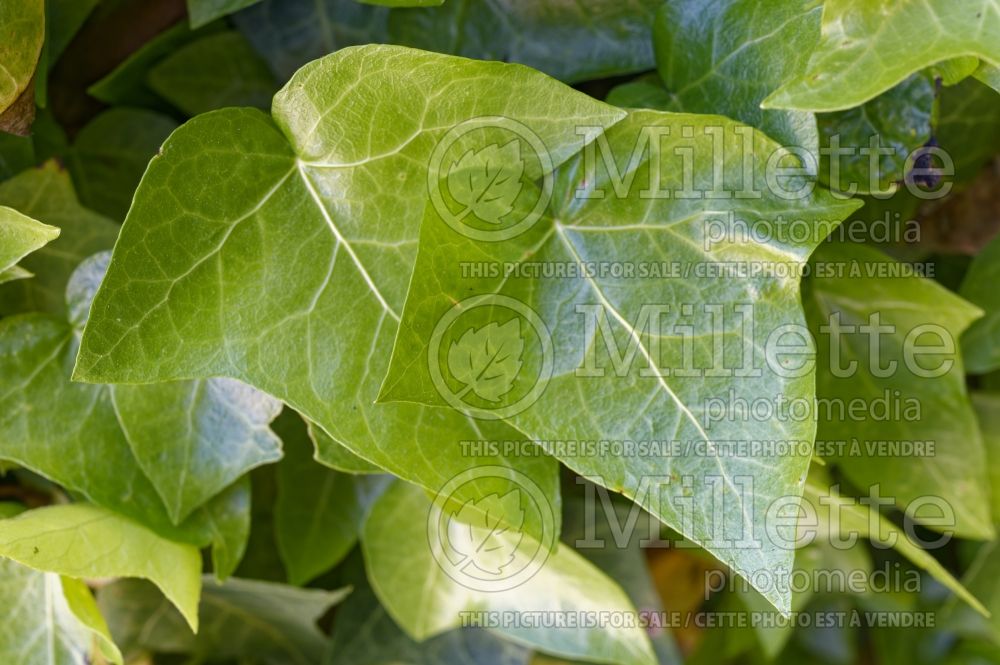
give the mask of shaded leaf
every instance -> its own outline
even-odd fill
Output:
[[[339,563],[357,542],[358,532],[369,502],[368,490],[387,481],[381,477],[358,477],[340,473],[322,465],[313,458],[313,446],[303,421],[295,414],[289,413],[277,422],[276,429],[284,444],[285,458],[277,467],[277,497],[274,520],[277,545],[292,585],[303,585]]]
[[[171,132],[178,126],[170,117],[151,111],[128,108],[112,108],[100,114],[80,131],[68,153],[68,165],[81,202],[85,205],[115,220],[124,220],[135,190],[148,163]]]
[[[279,665],[314,665],[320,662],[326,646],[326,639],[316,626],[316,621],[332,606],[340,602],[348,593],[349,589],[333,591],[302,589],[261,581],[232,578],[220,586],[207,577],[198,610],[203,627],[195,636],[178,614],[151,585],[139,581],[125,580],[102,588],[98,594],[98,604],[107,618],[112,634],[126,654],[145,649],[172,654],[188,654],[200,658],[223,659],[249,658],[255,662]]]
[[[814,264],[836,267],[812,280],[807,306],[812,330],[818,341],[817,396],[832,406],[820,420],[816,439],[829,442],[845,441],[849,445],[831,449],[832,456],[851,481],[865,490],[879,484],[882,497],[891,497],[902,510],[919,497],[931,495],[943,498],[955,512],[955,533],[964,537],[992,538],[993,530],[987,506],[989,494],[982,441],[967,394],[957,338],[982,312],[926,277],[881,275],[877,271],[900,266],[895,260],[867,247],[826,244],[815,254]],[[930,442],[924,451],[913,454],[883,453],[882,443]],[[866,405],[864,410],[839,413],[835,408],[853,403]],[[878,402],[884,399],[890,415],[879,417]]]
[[[800,72],[819,39],[821,4],[813,0],[773,0],[765,7],[754,0],[682,0],[663,3],[657,15],[654,32],[658,70],[671,98],[671,106],[664,110],[725,115],[755,127],[782,144],[801,147],[817,155],[818,141],[815,116],[799,111],[761,110],[760,102],[786,79]]]
[[[166,100],[190,116],[229,106],[250,106],[266,109],[278,87],[266,65],[239,32],[226,31],[210,35],[184,45],[150,69],[147,80],[149,87]]]

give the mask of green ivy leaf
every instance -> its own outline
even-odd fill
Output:
[[[41,314],[30,314],[0,319],[0,458],[13,461],[88,497],[91,501],[131,517],[167,536],[202,545],[214,542],[220,547],[233,538],[231,525],[223,528],[216,522],[230,523],[232,510],[227,499],[219,499],[220,505],[193,512],[191,519],[179,526],[169,516],[191,513],[188,502],[192,496],[204,497],[203,503],[221,491],[244,472],[245,456],[229,459],[223,450],[213,450],[217,433],[212,419],[221,412],[232,422],[244,406],[233,407],[222,401],[201,412],[202,422],[198,422],[199,404],[143,402],[138,395],[147,390],[159,393],[165,386],[113,386],[73,383],[69,378],[90,297],[99,283],[102,270],[99,257],[85,263],[72,279],[68,292],[72,323]],[[153,486],[132,450],[136,448],[159,485]],[[168,493],[170,512],[159,494],[163,487],[176,489],[182,494]],[[125,405],[138,410],[123,417],[121,405],[115,404],[121,395]],[[160,426],[149,428],[145,421],[154,417]],[[43,411],[31,406],[42,402],[52,407]],[[134,425],[131,432],[122,423]]]
[[[17,136],[0,132],[0,181],[5,180],[24,170],[33,167],[36,163],[35,150],[33,137]]]
[[[515,138],[503,146],[492,144],[478,151],[469,150],[450,167],[448,174],[449,189],[457,202],[465,206],[465,214],[471,214],[488,223],[498,225],[502,223],[502,217],[510,213],[523,186],[521,182],[525,165],[520,156],[520,142]]]
[[[845,497],[840,494],[836,485],[832,486],[825,473],[814,469],[807,482],[803,494],[803,499],[811,503],[817,512],[835,511],[839,518],[839,525],[830,525],[838,529],[843,537],[854,535],[868,539],[885,547],[891,547],[921,569],[925,570],[935,579],[980,613],[989,614],[984,607],[934,556],[911,540],[906,532],[881,515],[872,512],[868,506],[860,504],[856,499]]]
[[[971,0],[959,3],[948,0],[929,0],[925,2],[873,3],[866,0],[826,0],[823,7],[822,37],[804,72],[784,84],[761,103],[763,108],[831,112],[855,107],[888,90],[916,72],[941,61],[964,56],[974,56],[994,65],[1000,64],[1000,4],[995,0]]]
[[[962,335],[961,343],[966,370],[974,374],[983,374],[1000,368],[1000,344],[996,343],[1000,335],[1000,295],[996,286],[1000,278],[1000,238],[994,238],[973,260],[959,290],[960,295],[969,302],[983,309],[985,313],[983,317],[973,322]]]
[[[460,441],[517,439],[515,431],[499,423],[480,424],[451,410],[409,405],[374,405],[387,364],[413,261],[426,185],[426,166],[436,138],[455,123],[484,115],[504,114],[529,124],[548,146],[556,165],[580,149],[584,137],[574,134],[577,124],[608,125],[621,113],[522,66],[477,62],[397,47],[376,46],[346,49],[302,69],[274,100],[273,121],[260,112],[245,109],[214,112],[194,119],[173,135],[143,178],[85,333],[76,379],[135,383],[217,375],[236,377],[282,399],[364,460],[434,491],[463,470],[492,465],[515,467],[543,488],[551,506],[558,506],[556,465],[552,459],[460,454]],[[410,114],[415,99],[429,99],[423,118]],[[426,97],[442,85],[455,92],[449,100]],[[481,483],[471,483],[464,498],[478,498]],[[541,524],[526,527],[541,537]]]
[[[249,475],[245,475],[205,505],[197,509],[195,514],[206,524],[212,535],[211,542],[212,550],[211,554],[213,573],[216,579],[221,582],[230,577],[241,562],[247,549],[251,527],[251,484]]]
[[[277,497],[274,517],[277,546],[288,574],[289,583],[298,586],[304,585],[340,562],[357,542],[359,529],[371,498],[369,494],[387,481],[387,477],[353,476],[335,471],[318,463],[313,456],[313,447],[304,422],[296,415],[290,412],[276,423],[276,429],[284,444],[285,458],[277,467]]]
[[[349,593],[349,589],[336,590],[302,589],[267,582],[233,578],[220,586],[206,577],[198,612],[203,628],[195,635],[176,612],[150,584],[127,579],[102,588],[98,594],[98,603],[107,619],[113,636],[126,654],[145,649],[171,654],[188,654],[199,659],[246,659],[271,665],[314,665],[320,662],[327,645],[327,639],[316,626],[317,620]]]
[[[220,378],[133,386],[111,386],[111,394],[120,425],[140,466],[156,488],[175,523],[179,523],[251,468],[280,460],[281,442],[267,426],[282,408],[280,402],[242,383],[229,379]],[[178,418],[178,411],[187,414],[187,423]]]
[[[268,63],[278,79],[283,82],[306,63],[346,47],[369,43],[382,43],[387,41],[387,23],[389,9],[361,3],[355,0],[264,0],[232,16],[236,25]]]
[[[389,7],[395,7],[410,8],[438,6],[444,4],[445,0],[357,0],[366,4],[379,5]]]
[[[315,457],[321,464],[345,473],[356,474],[379,474],[382,470],[376,465],[371,463],[360,457],[325,433],[319,426],[312,422],[308,422],[308,433],[315,447]]]
[[[1000,93],[1000,66],[994,65],[987,63],[981,63],[974,73],[975,78],[987,85],[995,91]]]
[[[60,577],[62,592],[68,607],[72,614],[92,637],[96,647],[96,651],[106,660],[117,665],[122,665],[123,657],[110,635],[107,624],[97,605],[94,597],[88,586],[78,579],[66,577]]]
[[[750,439],[813,442],[815,424],[811,418],[792,423],[724,421],[705,427],[706,398],[771,394],[813,398],[813,375],[781,376],[767,365],[763,350],[770,332],[783,324],[804,323],[795,276],[825,232],[859,206],[856,202],[838,200],[822,189],[797,200],[782,199],[763,183],[764,162],[779,146],[758,132],[752,133],[752,152],[744,153],[743,126],[719,117],[635,111],[605,133],[618,174],[627,173],[635,184],[626,196],[601,158],[592,172],[584,163],[586,153],[566,165],[555,185],[554,207],[525,233],[504,241],[476,240],[455,231],[434,206],[428,207],[420,238],[420,249],[390,368],[379,399],[451,405],[482,417],[499,417],[542,446],[559,441],[675,441],[714,448],[719,442]],[[644,480],[671,474],[671,484],[646,509],[741,572],[792,565],[792,552],[768,542],[759,548],[727,545],[717,536],[721,518],[728,534],[762,533],[766,506],[777,496],[798,495],[810,460],[807,454],[748,459],[733,455],[626,454],[616,458],[557,449],[550,451],[574,471],[643,502]],[[479,318],[456,319],[454,331],[493,320],[493,307],[455,306],[472,295],[499,304],[498,296],[520,304],[541,318],[529,340],[518,385],[497,405],[471,396],[465,387],[433,374],[438,352],[430,345],[446,316],[466,308],[486,313]],[[703,371],[665,378],[659,370],[674,363],[688,367],[715,367],[709,343],[684,352],[682,335],[652,334],[642,321],[643,305],[669,306],[676,317],[683,306],[699,313],[682,315],[698,336],[711,334],[705,302],[729,310],[740,302],[760,308],[751,340],[731,320],[732,348],[747,347],[746,363],[762,369],[759,376],[710,376]],[[650,182],[651,157],[632,153],[650,127],[670,132],[659,139],[661,155],[690,153],[694,182],[710,183],[718,163],[707,126],[721,127],[730,182],[737,179],[744,159],[753,160],[759,198],[654,198],[636,192]],[[581,273],[558,279],[508,277],[507,267],[521,264],[596,265],[626,261],[635,265],[685,264],[684,274],[671,276],[667,290],[661,279]],[[818,230],[796,242],[778,233],[757,243],[728,232],[716,247],[707,247],[709,219],[730,227],[729,212],[743,220],[774,220],[778,214],[804,220]],[[721,279],[700,268],[716,262],[776,263],[791,267],[785,278],[761,276]],[[599,336],[635,360],[619,372],[611,351],[595,338],[600,321],[588,328],[582,310],[599,307],[607,324]],[[541,392],[534,394],[547,352],[541,329],[551,338],[552,375]],[[503,271],[468,276],[461,265],[478,261],[506,266]],[[712,512],[713,491],[724,494],[727,507],[722,517]],[[753,490],[737,492],[733,477],[753,478]],[[772,587],[768,598],[786,610],[789,600]],[[682,517],[691,497],[699,508],[694,519]],[[602,197],[582,197],[580,193],[607,188]],[[728,479],[722,490],[713,490],[715,479]],[[686,139],[684,126],[696,128]],[[678,482],[689,476],[694,485]]]
[[[429,639],[418,642],[409,637],[395,622],[378,600],[366,578],[361,556],[352,556],[345,565],[344,578],[354,589],[339,611],[326,665],[471,665],[479,663],[493,665],[528,665],[532,653],[522,646],[500,638],[481,628],[463,628],[451,630]]]
[[[212,379],[142,385],[114,385],[109,387],[114,414],[137,462],[160,496],[174,525],[180,523],[252,468],[279,460],[281,456],[281,442],[267,426],[281,412],[281,402],[238,381],[222,378]],[[71,321],[78,331],[84,327],[94,295],[104,277],[111,252],[103,252],[83,262],[70,279],[66,294]]]
[[[659,75],[655,73],[649,73],[635,78],[612,88],[605,100],[609,104],[623,108],[644,108],[658,110],[670,110],[674,101],[672,96],[665,88]]]
[[[496,402],[513,388],[517,375],[521,368],[524,343],[520,328],[520,319],[515,318],[503,324],[492,322],[478,329],[471,327],[457,340],[452,342],[448,352],[448,368],[463,387],[461,392],[472,391],[476,396],[491,402]]]
[[[987,468],[991,490],[991,516],[994,524],[1000,523],[1000,491],[994,489],[1000,487],[1000,445],[1000,394],[979,392],[971,395],[973,405],[975,409],[986,452]]]
[[[803,69],[807,58],[819,41],[820,3],[815,0],[781,0],[769,2],[765,8],[754,0],[683,0],[664,3],[658,12],[654,30],[657,66],[672,103],[662,110],[720,114],[756,127],[783,145],[799,146],[817,155],[818,139],[815,116],[808,112],[775,110],[761,111],[760,102],[780,84]]]
[[[911,152],[926,143],[932,137],[932,119],[936,105],[935,84],[925,73],[910,77],[891,89],[858,107],[842,112],[818,114],[817,118],[823,147],[830,148],[832,137],[838,137],[840,146],[858,149],[869,148],[871,137],[877,137],[881,148],[889,149],[892,153],[879,155],[877,170],[872,174],[870,155],[857,152],[844,158],[838,155],[839,183],[845,191],[851,183],[856,184],[858,193],[870,194],[873,179],[879,193],[891,191],[894,186],[903,182],[908,168],[907,159]],[[821,160],[820,179],[831,187],[830,157]]]
[[[619,497],[610,497],[610,506],[601,499],[590,504],[582,497],[576,497],[565,502],[562,542],[571,547],[621,586],[640,613],[649,616],[659,616],[664,610],[660,594],[652,578],[647,562],[646,540],[653,542],[659,537],[659,524],[635,504]],[[646,629],[659,665],[679,665],[684,661],[669,627],[651,625]],[[629,530],[629,524],[637,527]]]
[[[4,114],[28,88],[36,69],[45,37],[45,0],[10,0],[0,5],[0,25],[3,29],[3,38],[0,42],[0,109],[0,115]]]
[[[635,612],[631,602],[619,586],[570,548],[560,545],[553,550],[535,575],[515,588],[488,592],[472,590],[446,575],[431,550],[427,535],[427,522],[432,503],[419,488],[400,482],[392,486],[373,506],[362,532],[362,544],[369,580],[381,603],[400,626],[414,639],[422,641],[461,625],[461,613],[479,611],[504,612],[582,612],[588,610],[629,613]],[[498,626],[495,631],[517,642],[566,657],[628,665],[652,665],[655,661],[647,636],[641,629],[608,625],[597,631],[569,627],[558,631],[522,626]],[[512,531],[496,537],[505,540],[530,537]],[[578,594],[578,589],[587,589],[586,595]]]
[[[183,46],[150,69],[147,79],[150,88],[187,115],[192,116],[228,106],[249,106],[266,109],[278,87],[268,67],[243,36],[235,31],[224,31],[204,37]]]
[[[131,203],[133,194],[148,163],[177,124],[172,118],[159,113],[137,109],[119,107],[110,109],[100,114],[80,131],[67,155],[67,162],[81,202],[86,206],[115,220],[123,220]]]
[[[813,264],[828,267],[827,275],[813,279],[807,304],[811,327],[818,340],[817,397],[834,405],[850,405],[854,400],[868,406],[884,399],[891,415],[884,418],[866,410],[861,417],[834,414],[820,419],[817,440],[848,443],[841,453],[832,456],[851,481],[866,489],[878,483],[883,496],[892,497],[902,509],[920,496],[933,495],[946,500],[956,513],[955,533],[966,538],[992,538],[994,533],[988,509],[989,495],[982,441],[968,397],[957,343],[960,335],[982,312],[928,278],[881,276],[875,270],[900,266],[896,261],[868,247],[826,244],[816,253]],[[870,452],[872,442],[933,442],[933,454],[898,455]],[[930,360],[907,360],[904,349],[951,343]],[[937,325],[938,336],[931,340],[917,336],[925,325]],[[937,376],[919,376],[913,367],[924,371],[942,367],[947,371]],[[830,327],[841,330],[836,357],[831,355],[834,341]],[[883,326],[881,333],[862,334],[861,326]],[[844,270],[840,276],[829,270]],[[849,446],[856,439],[858,448]]]
[[[651,68],[654,63],[651,37],[654,14],[661,0],[630,0],[626,2],[538,0],[526,4],[512,0],[481,2],[477,0],[451,0],[437,7],[441,0],[425,0],[423,8],[402,7],[403,1],[393,0],[394,9],[363,4],[353,0],[266,0],[234,16],[235,21],[282,81],[308,61],[348,46],[367,43],[390,43],[478,59],[522,63],[569,83],[636,72]]]
[[[54,162],[49,162],[40,168],[27,171],[0,185],[0,204],[12,207],[22,213],[60,230],[59,237],[24,260],[20,265],[37,276],[31,280],[23,280],[0,286],[0,314],[38,311],[61,315],[65,313],[65,288],[71,273],[83,259],[97,252],[111,248],[120,228],[110,220],[81,206],[78,201],[68,174]]]
[[[74,36],[97,5],[99,0],[46,0],[46,42],[45,46],[47,59],[46,66],[51,68]]]
[[[996,146],[1000,141],[1000,97],[993,90],[974,79],[968,79],[953,87],[944,89],[941,94],[936,132],[939,145],[948,152],[955,164],[955,182],[966,183],[975,179],[981,173],[983,166],[996,154]]]
[[[6,557],[37,570],[78,578],[133,577],[146,579],[156,584],[177,608],[192,630],[197,630],[198,622],[197,604],[201,588],[201,559],[196,548],[164,539],[139,524],[105,509],[85,504],[72,504],[35,509],[3,521],[0,530],[0,556]]]
[[[661,4],[660,0],[628,0],[623,2],[542,0],[526,3],[509,0],[482,2],[475,0],[450,0],[439,8],[404,10],[393,10],[388,17],[389,42],[483,60],[500,60],[525,64],[566,82],[576,82],[637,72],[653,67],[652,28],[655,13]]]
[[[111,640],[104,622],[87,587],[77,580],[35,570],[8,559],[0,559],[0,603],[6,610],[3,626],[0,630],[0,658],[8,665],[85,665],[93,661],[93,653],[98,649],[109,662],[121,665],[123,658]]]
[[[16,264],[32,252],[42,247],[59,236],[60,229],[39,222],[10,208],[0,206],[0,284],[9,281],[31,277],[32,273]]]

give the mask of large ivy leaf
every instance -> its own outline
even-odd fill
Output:
[[[777,0],[764,5],[754,0],[683,0],[664,3],[658,12],[654,29],[657,66],[673,102],[666,110],[725,115],[756,127],[782,144],[801,147],[817,155],[818,139],[815,117],[811,113],[798,111],[761,111],[760,102],[781,83],[801,70],[818,41],[821,6],[816,0]]]
[[[461,625],[463,612],[494,612],[501,616],[506,612],[578,613],[592,611],[635,613],[631,602],[619,586],[566,545],[557,546],[534,575],[516,587],[491,591],[476,591],[460,583],[445,573],[428,540],[427,522],[432,505],[425,493],[415,486],[400,482],[394,485],[374,504],[362,532],[362,545],[369,579],[378,598],[389,613],[411,637],[421,641]],[[655,661],[647,636],[640,628],[608,624],[597,630],[569,626],[557,631],[514,624],[490,627],[514,641],[562,656],[625,665],[652,665]],[[530,539],[528,535],[507,531],[493,534],[496,541],[517,548],[521,538]]]
[[[341,608],[335,623],[333,636],[325,665],[478,665],[486,663],[493,665],[528,665],[532,653],[524,647],[500,638],[481,628],[458,628],[421,642],[414,641],[398,626],[378,600],[366,578],[361,556],[352,556],[345,565],[344,579],[354,589]]]
[[[564,161],[583,145],[576,125],[611,125],[621,113],[522,66],[472,61],[397,47],[376,46],[347,49],[303,68],[274,100],[274,120],[249,108],[200,115],[173,135],[143,178],[84,336],[75,378],[90,381],[145,382],[218,375],[236,377],[281,398],[361,458],[434,491],[460,472],[485,466],[516,467],[542,489],[552,507],[558,506],[556,466],[551,459],[459,454],[460,441],[517,439],[517,433],[501,423],[480,424],[448,409],[373,404],[386,368],[414,257],[426,184],[425,169],[434,144],[447,128],[482,115],[504,115],[529,125],[549,148],[553,165]],[[479,498],[482,482],[463,485],[464,498]],[[413,115],[413,103],[425,99],[425,112]],[[525,528],[542,538],[542,525],[533,522]]]
[[[1000,339],[1000,294],[996,288],[997,282],[1000,278],[1000,238],[995,238],[973,260],[963,281],[959,293],[965,300],[983,309],[985,314],[981,319],[974,321],[962,335],[961,344],[964,362],[968,371],[975,374],[986,373],[1000,368],[1000,345],[997,340]]]
[[[58,237],[59,229],[39,222],[10,208],[0,206],[0,285],[4,282],[31,277],[32,273],[16,264],[23,258]]]
[[[0,204],[9,206],[28,216],[61,230],[57,239],[26,258],[20,265],[37,276],[32,280],[23,280],[0,286],[0,314],[36,311],[48,312],[59,315],[65,313],[65,288],[71,273],[82,260],[99,251],[111,248],[117,235],[119,227],[111,221],[81,206],[76,197],[69,175],[54,162],[49,162],[40,168],[29,170],[0,185]]]
[[[97,116],[80,131],[67,155],[67,162],[81,202],[86,206],[115,220],[123,220],[131,203],[133,194],[148,163],[177,124],[171,117],[151,111],[120,107],[110,109]]]
[[[995,65],[1000,64],[1000,4],[995,0],[968,0],[964,2],[949,0],[905,0],[891,3],[869,2],[865,0],[826,0],[823,6],[822,37],[804,72],[788,81],[762,102],[763,108],[815,111],[838,111],[860,105],[899,83],[912,74],[935,63],[964,56],[975,56]]]
[[[99,650],[109,662],[121,665],[122,657],[112,642],[105,623],[96,608],[93,597],[85,585],[76,580],[34,570],[8,559],[0,559],[0,605],[6,609],[3,626],[0,630],[0,657],[6,665],[86,665],[92,661],[95,651]]]
[[[473,239],[442,218],[439,206],[429,206],[422,230],[418,257],[392,361],[380,399],[452,405],[483,418],[501,418],[544,447],[559,441],[680,441],[688,452],[634,450],[613,458],[571,447],[552,446],[550,451],[576,472],[642,502],[649,511],[745,575],[759,569],[790,568],[793,553],[768,541],[760,547],[733,546],[741,537],[760,538],[767,505],[778,496],[799,495],[809,461],[808,451],[759,457],[691,453],[694,445],[713,452],[721,442],[752,439],[813,442],[815,422],[811,416],[790,422],[721,418],[714,424],[704,419],[708,401],[778,394],[812,401],[814,379],[809,371],[780,374],[764,355],[768,337],[778,327],[803,322],[797,276],[822,235],[859,205],[855,202],[838,200],[822,189],[795,201],[779,197],[763,183],[764,162],[779,146],[759,132],[752,132],[752,150],[745,152],[744,126],[719,117],[636,111],[606,132],[606,158],[588,167],[586,153],[565,167],[554,185],[553,208],[522,234],[501,242]],[[513,320],[501,307],[521,319],[528,348],[517,380],[499,402],[459,397],[475,393],[454,382],[452,363],[436,354],[449,345],[449,331]],[[717,168],[728,182],[741,182],[743,160],[754,162],[756,198],[646,197],[635,190],[656,182],[661,191],[682,189],[681,169],[668,166],[650,176],[653,151],[632,151],[655,128],[660,155],[690,154],[689,186],[710,189]],[[780,231],[759,241],[740,238],[738,219],[771,224],[780,215],[801,219],[810,236],[793,239]],[[559,279],[531,278],[531,266],[598,266],[623,261],[638,267],[632,275],[581,269]],[[725,339],[728,365],[758,368],[760,373],[714,371],[662,372],[662,368],[720,368],[713,347]],[[782,266],[786,269],[722,278],[709,269],[715,263]],[[465,309],[476,310],[470,296],[489,305],[445,328],[439,322]],[[667,311],[691,332],[652,328]],[[684,265],[678,274],[643,274],[638,266]],[[743,329],[739,307],[754,308],[755,325]],[[495,264],[506,268],[466,274],[462,265]],[[727,312],[728,321],[714,329],[711,307]],[[712,132],[724,143],[725,163],[717,161]],[[789,599],[771,588],[768,598],[787,610]],[[727,228],[718,243],[709,242],[710,226]],[[520,277],[508,278],[509,266],[527,265]],[[691,339],[715,335],[716,343],[692,344]],[[658,478],[663,485],[647,496],[648,481]],[[734,478],[753,487],[738,492]],[[722,514],[712,508],[716,500],[725,500]],[[518,310],[539,317],[535,324]],[[547,372],[547,384],[535,379]]]
[[[10,0],[0,5],[0,116],[7,112],[28,89],[40,57],[45,35],[45,0]],[[34,107],[32,98],[30,102],[32,111]]]
[[[275,536],[291,585],[302,585],[331,568],[344,558],[357,542],[358,534],[371,494],[387,481],[387,477],[354,476],[338,472],[320,464],[313,457],[313,445],[304,422],[295,414],[289,413],[277,422],[276,429],[284,444],[285,458],[278,466],[278,483],[275,510]]]
[[[192,116],[228,106],[251,106],[266,109],[278,87],[267,65],[253,49],[245,38],[237,31],[226,31],[210,35],[185,45],[152,68],[148,75],[148,85],[156,93],[188,115]]]
[[[181,617],[151,585],[139,581],[124,580],[100,589],[97,602],[107,618],[113,637],[127,655],[145,649],[171,654],[189,654],[196,658],[215,660],[238,659],[277,665],[314,665],[320,662],[328,641],[315,625],[318,619],[347,595],[348,589],[333,591],[302,589],[266,582],[233,578],[222,585],[213,584],[207,577],[198,610],[203,628],[195,636]]]
[[[162,391],[162,386],[123,386],[89,385],[69,381],[79,342],[79,328],[86,319],[87,292],[92,294],[100,280],[101,267],[90,261],[76,273],[69,289],[72,323],[41,314],[30,314],[0,319],[0,458],[16,462],[100,504],[135,519],[168,536],[202,545],[214,544],[231,550],[239,539],[239,530],[234,524],[240,513],[238,493],[223,497],[193,512],[191,519],[178,527],[170,517],[186,510],[191,496],[212,497],[245,471],[247,453],[230,460],[225,449],[213,450],[214,440],[205,440],[219,431],[213,420],[220,412],[231,422],[243,416],[246,404],[231,407],[223,401],[207,411],[195,403],[143,403],[139,391]],[[141,458],[162,487],[179,488],[180,495],[166,494],[172,508],[169,512],[153,483],[146,476],[132,449],[142,452]],[[118,399],[137,410],[124,415]],[[155,418],[160,427],[148,428],[145,421]],[[46,403],[50,408],[42,411],[32,405]],[[273,417],[275,406],[263,409]],[[130,432],[123,422],[135,426]]]
[[[965,537],[990,538],[994,535],[989,514],[989,495],[982,439],[968,398],[957,339],[982,312],[931,280],[915,276],[880,276],[878,270],[900,267],[896,261],[868,247],[827,244],[817,254],[814,261],[823,266],[840,266],[811,281],[810,296],[806,301],[811,325],[818,340],[817,396],[833,405],[861,404],[874,410],[854,410],[820,419],[817,440],[848,443],[842,447],[830,446],[833,458],[853,482],[865,489],[879,484],[882,496],[893,498],[902,509],[926,494],[943,498],[953,509],[956,517],[955,533]],[[882,452],[882,443],[930,442],[931,448],[915,454]],[[920,352],[931,347],[938,349],[933,358],[907,359],[907,350]],[[887,400],[888,415],[881,417],[875,409],[879,400]],[[865,333],[860,326],[885,328],[877,333]],[[936,334],[929,339],[922,331]]]
[[[0,530],[0,555],[37,570],[80,578],[134,577],[149,580],[159,587],[194,631],[198,625],[198,600],[201,588],[201,558],[196,548],[164,539],[139,524],[105,509],[85,504],[71,504],[35,509],[3,521]]]

